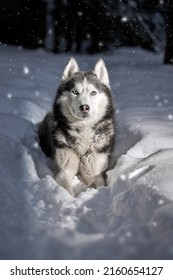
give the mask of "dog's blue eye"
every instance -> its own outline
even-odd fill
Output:
[[[97,92],[95,91],[93,91],[89,94],[93,96],[97,94]]]
[[[72,93],[77,96],[78,94],[79,96],[79,92],[76,90],[72,90]]]

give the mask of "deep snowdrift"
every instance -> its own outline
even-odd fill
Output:
[[[89,189],[85,192],[80,193],[76,198],[71,197],[62,187],[57,185],[52,176],[51,167],[51,161],[46,158],[40,149],[37,142],[36,125],[51,107],[52,102],[65,65],[69,58],[65,55],[56,55],[48,54],[41,50],[37,51],[28,51],[17,48],[0,45],[0,179],[0,259],[29,259],[110,259],[173,258],[173,109],[173,67],[162,65],[162,57],[139,49],[117,49],[114,54],[104,57],[109,70],[112,89],[116,101],[117,113],[117,163],[114,169],[109,172],[110,188],[102,187],[98,189]],[[94,65],[99,56],[84,56],[76,56],[83,70],[91,69]]]

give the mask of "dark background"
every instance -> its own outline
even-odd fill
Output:
[[[156,52],[165,50],[164,63],[168,63],[173,64],[173,0],[92,0],[14,0],[0,0],[0,41],[4,43],[18,45],[30,49],[42,47],[49,51],[56,53],[63,52],[75,52],[92,54],[104,51],[111,52],[114,48],[124,46],[138,46]]]

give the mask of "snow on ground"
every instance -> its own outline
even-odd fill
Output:
[[[52,102],[64,68],[70,56],[48,54],[42,50],[32,51],[23,50],[19,48],[0,45],[0,181],[0,259],[132,259],[173,259],[173,105],[173,67],[162,65],[162,55],[158,55],[134,48],[116,49],[112,55],[103,55],[109,70],[112,89],[116,101],[117,113],[117,146],[116,150],[117,160],[115,168],[109,172],[110,187],[102,187],[98,189],[89,189],[85,192],[80,193],[76,198],[71,197],[63,187],[57,185],[53,178],[51,168],[51,161],[46,158],[38,146],[36,130],[36,125],[51,107]],[[75,55],[83,70],[88,70],[92,68],[99,56]]]

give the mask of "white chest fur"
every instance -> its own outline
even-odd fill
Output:
[[[93,152],[97,141],[99,141],[99,139],[100,135],[98,131],[96,131],[90,127],[85,127],[83,128],[78,129],[74,130],[71,130],[70,133],[71,136],[74,137],[75,141],[74,147],[73,147],[79,155],[84,155],[89,152]]]

